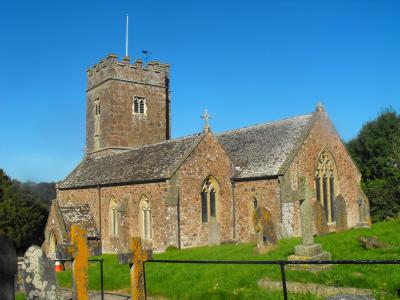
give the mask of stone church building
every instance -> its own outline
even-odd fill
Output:
[[[87,71],[86,152],[81,162],[57,187],[57,199],[53,201],[45,230],[44,250],[53,254],[57,245],[66,241],[72,224],[79,224],[87,229],[89,243],[108,254],[126,250],[130,237],[141,236],[147,245],[157,251],[162,251],[171,245],[178,249],[213,244],[217,238],[220,242],[248,242],[254,239],[255,231],[252,220],[253,210],[261,205],[270,212],[277,237],[301,236],[300,204],[302,199],[300,183],[305,177],[314,192],[314,201],[323,207],[323,219],[330,231],[338,231],[337,220],[344,220],[346,227],[354,227],[363,222],[369,222],[368,200],[360,188],[361,176],[322,105],[318,105],[313,112],[299,116],[215,134],[209,127],[206,116],[206,124],[200,133],[175,139],[171,139],[171,120],[169,86],[170,79],[169,66],[158,62],[149,62],[146,66],[138,59],[132,65],[128,56],[119,61],[115,55],[110,55]],[[336,208],[335,201],[340,194],[345,201],[340,210]]]

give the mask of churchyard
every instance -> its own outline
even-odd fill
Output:
[[[261,265],[203,265],[146,263],[146,283],[148,295],[153,296],[160,296],[170,299],[282,299],[282,290],[269,291],[259,285],[264,278],[270,281],[281,281],[279,266]],[[337,260],[398,259],[400,252],[400,220],[392,220],[373,224],[371,228],[355,229],[344,232],[327,234],[323,236],[315,237],[315,242],[321,244],[324,250],[330,253],[332,259]],[[326,270],[316,273],[293,270],[286,270],[287,282],[299,282],[300,286],[309,283],[315,283],[319,285],[347,287],[372,290],[376,299],[397,299],[396,290],[400,288],[400,265],[336,265]],[[285,260],[294,253],[295,246],[301,243],[301,238],[289,238],[280,240],[276,249],[264,254],[254,254],[255,244],[228,244],[211,247],[202,247],[183,250],[169,249],[164,253],[154,254],[153,259],[202,260]],[[118,259],[116,255],[104,255],[104,287],[106,291],[113,291],[124,294],[130,294],[129,265],[118,265]],[[89,266],[89,289],[100,290],[100,279],[99,266],[92,262]],[[61,287],[71,287],[71,271],[58,272],[58,281]],[[379,242],[378,248],[367,249],[359,239],[363,237],[376,237]],[[327,299],[309,294],[296,294],[289,291],[289,299]]]

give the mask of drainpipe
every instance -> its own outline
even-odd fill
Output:
[[[233,212],[232,222],[233,236],[233,240],[236,240],[236,204],[235,187],[235,182],[232,178],[231,182],[232,186],[232,214]]]
[[[101,252],[103,251],[102,246],[102,225],[101,204],[101,189],[99,184],[97,187],[98,195],[98,199],[99,217],[99,228],[100,242],[100,246]]]
[[[181,224],[180,215],[180,199],[179,194],[178,192],[177,209],[177,234],[178,246],[177,244],[179,251],[181,248],[181,229],[180,222]]]

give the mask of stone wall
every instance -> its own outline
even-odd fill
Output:
[[[118,63],[116,56],[112,55],[87,71],[88,80],[86,122],[86,145],[88,153],[110,147],[135,147],[163,141],[170,138],[170,111],[169,88],[169,66],[156,62],[149,62],[147,66],[143,67],[140,61],[136,61],[132,66],[127,58]],[[99,149],[95,147],[94,138],[95,128],[95,99],[100,102],[100,130],[99,138],[100,142]],[[146,98],[147,114],[133,114],[132,107],[135,96]]]
[[[346,201],[347,207],[347,215],[349,227],[354,227],[359,219],[358,208],[356,201],[362,192],[360,185],[361,176],[356,166],[350,157],[343,143],[325,112],[322,110],[315,115],[315,123],[306,139],[296,155],[288,170],[291,191],[297,191],[300,178],[306,176],[310,186],[315,191],[315,179],[317,160],[322,149],[326,147],[333,156],[337,170],[337,175],[335,189],[335,195],[342,194]],[[286,230],[293,233],[296,237],[301,235],[301,227],[299,213],[299,198],[292,197],[292,199],[284,199],[284,202],[293,203],[292,205],[287,204],[288,214],[293,213],[292,219],[289,215],[287,218],[292,220],[291,224],[292,228],[287,228]],[[330,225],[331,230],[335,230],[334,224]]]
[[[280,237],[281,214],[280,199],[280,191],[278,179],[270,178],[272,179],[267,179],[247,181],[240,181],[235,183],[236,216],[236,239],[241,242],[248,242],[254,240],[254,230],[252,220],[252,216],[254,208],[253,200],[256,199],[258,207],[265,207],[271,212],[277,236]]]
[[[140,230],[138,222],[139,210],[139,204],[143,194],[148,197],[152,210],[152,218],[153,248],[157,251],[162,251],[167,247],[166,236],[164,228],[166,221],[166,216],[165,201],[167,190],[167,185],[164,181],[157,183],[151,183],[121,186],[105,187],[100,188],[101,206],[101,224],[102,248],[105,253],[111,252],[115,254],[122,246],[123,250],[127,249],[129,238],[135,236],[140,236]],[[78,203],[88,203],[94,216],[97,228],[99,228],[100,220],[100,215],[98,195],[99,189],[79,189],[75,190],[59,190],[59,197],[60,205],[64,205],[68,202],[73,204]],[[119,211],[119,235],[113,236],[111,232],[111,222],[109,206],[112,197],[116,200]]]
[[[208,223],[202,223],[201,214],[201,189],[205,179],[210,175],[214,177],[218,183],[219,187],[219,192],[217,195],[217,222],[220,227],[221,241],[228,241],[233,239],[232,220],[232,197],[231,178],[233,174],[233,165],[220,144],[210,131],[202,140],[183,164],[178,171],[179,177],[180,225],[181,247],[184,248],[205,245],[208,243]]]

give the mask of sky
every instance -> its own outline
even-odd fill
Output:
[[[344,142],[356,136],[363,124],[377,117],[380,112],[390,107],[400,113],[400,32],[400,1],[250,1],[190,1],[100,1],[31,1],[0,1],[0,111],[1,119],[0,166],[13,178],[23,181],[60,181],[82,160],[85,141],[86,69],[113,52],[122,58],[125,50],[125,15],[129,14],[129,53],[132,58],[143,58],[142,49],[151,52],[149,59],[171,64],[171,89],[172,137],[178,137],[201,131],[203,124],[200,116],[206,107],[214,118],[210,122],[213,133],[313,112],[317,102],[321,101]]]

